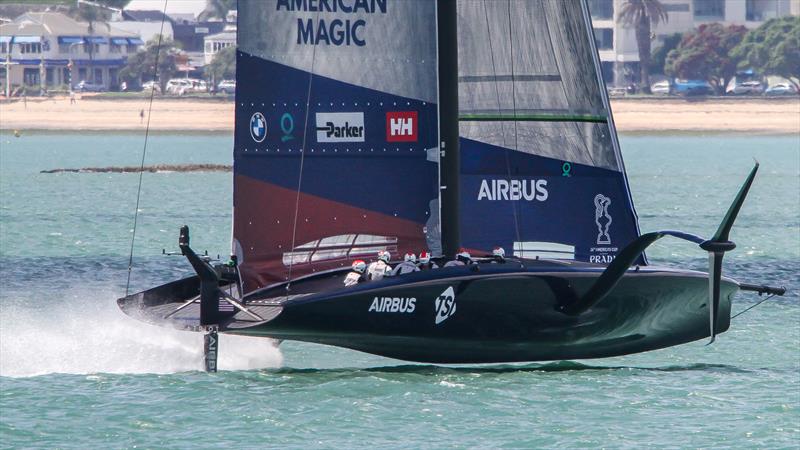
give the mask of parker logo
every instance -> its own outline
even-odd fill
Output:
[[[435,307],[436,311],[435,322],[437,325],[451,317],[456,311],[455,293],[452,286],[449,286],[435,301]]]
[[[521,200],[532,201],[539,201],[543,202],[547,200],[549,195],[547,188],[547,180],[524,179],[522,180],[514,179],[510,180],[502,179],[493,179],[489,180],[483,179],[477,196],[477,200],[501,201],[517,201]]]
[[[414,313],[416,298],[384,297],[375,297],[372,302],[367,312],[396,313]]]
[[[399,112],[386,112],[386,133],[388,142],[418,142],[418,113],[415,111],[401,111]]]
[[[317,142],[323,143],[328,142],[334,143],[339,142],[364,142],[365,138],[364,115],[362,111],[358,113],[316,113],[316,120]]]

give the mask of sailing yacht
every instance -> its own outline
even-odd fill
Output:
[[[736,246],[727,237],[757,171],[754,167],[715,234],[708,239],[677,231],[640,233],[585,0],[333,0],[327,1],[239,0],[232,249],[229,263],[217,264],[191,249],[188,226],[180,229],[179,247],[198,274],[117,300],[126,314],[150,323],[206,333],[206,370],[216,370],[217,332],[328,344],[404,360],[439,363],[483,363],[608,357],[657,349],[715,336],[729,329],[732,298],[740,289],[776,293],[781,289],[744,284],[721,276],[722,256]],[[374,259],[381,250],[396,255],[429,251],[443,262],[463,248],[475,256],[476,264],[410,273],[347,287],[342,283],[353,261]],[[649,265],[644,251],[652,242],[666,236],[689,240],[709,254],[709,273]],[[496,245],[508,250],[502,264],[487,256]]]

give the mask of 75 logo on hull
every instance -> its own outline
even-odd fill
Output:
[[[451,317],[456,311],[456,306],[454,289],[450,285],[435,301],[435,310],[436,308],[435,324],[439,324]]]

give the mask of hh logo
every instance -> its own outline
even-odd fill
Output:
[[[386,130],[388,142],[418,142],[418,113],[415,111],[403,111],[401,112],[386,112]]]
[[[452,286],[449,286],[435,301],[436,314],[435,321],[437,325],[449,318],[455,313],[456,309],[455,294]]]

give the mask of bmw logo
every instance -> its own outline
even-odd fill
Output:
[[[256,142],[260,143],[266,138],[267,134],[267,125],[266,120],[264,116],[261,112],[257,112],[252,115],[250,122],[250,131],[252,139]]]

